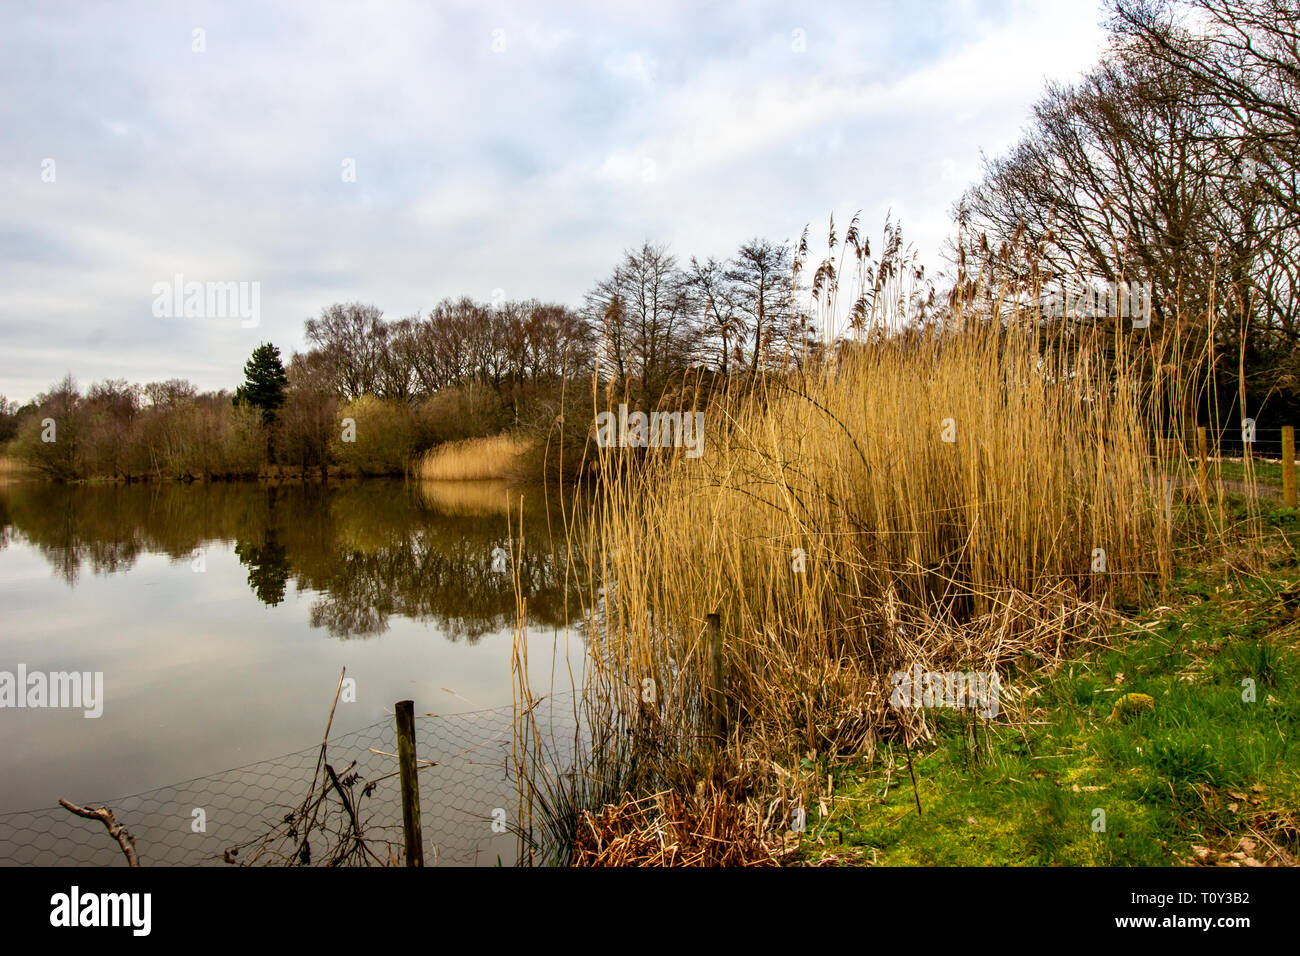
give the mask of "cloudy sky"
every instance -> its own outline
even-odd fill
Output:
[[[288,354],[303,347],[302,321],[333,301],[373,301],[391,318],[421,312],[446,295],[538,297],[575,304],[628,246],[646,239],[669,243],[679,255],[725,255],[750,237],[795,238],[809,221],[820,231],[832,211],[843,222],[858,208],[873,237],[891,209],[927,262],[938,268],[951,205],[979,169],[980,152],[997,153],[1013,142],[1046,78],[1071,79],[1094,62],[1103,42],[1100,4],[1091,0],[977,0],[822,3],[437,3],[280,2],[8,4],[0,15],[0,394],[25,401],[69,371],[82,384],[114,376],[141,382],[186,376],[204,388],[234,387],[251,348],[268,339]],[[258,324],[229,315],[159,314],[157,284],[258,282]]]

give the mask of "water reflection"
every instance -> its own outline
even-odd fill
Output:
[[[513,523],[518,577],[533,625],[562,628],[565,620],[562,565],[549,544],[545,502],[539,491],[517,491],[495,483],[420,485],[387,480],[351,483],[266,485],[252,484],[55,485],[36,482],[0,484],[0,550],[16,537],[30,543],[68,584],[75,587],[84,574],[111,575],[131,569],[143,554],[164,554],[203,573],[203,548],[214,540],[230,544],[247,573],[248,588],[265,605],[283,603],[289,588],[314,594],[309,623],[341,639],[383,635],[394,615],[432,622],[451,640],[474,643],[484,634],[510,628],[516,617],[516,598],[501,555],[512,553],[507,513]],[[521,527],[518,510],[521,494],[525,498]]]

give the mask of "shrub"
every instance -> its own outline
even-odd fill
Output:
[[[474,384],[441,389],[422,404],[418,412],[421,446],[428,447],[445,442],[484,437],[498,433],[512,423],[509,411],[496,391],[486,386]]]
[[[306,389],[291,389],[278,413],[276,450],[281,463],[300,466],[304,471],[310,467],[326,467],[330,461],[331,444],[338,432],[335,427],[338,416],[338,398],[326,392]]]
[[[402,474],[417,445],[417,433],[415,415],[407,404],[379,399],[372,396],[363,396],[342,406],[338,411],[337,429],[331,443],[332,454],[344,465],[362,475]]]
[[[81,396],[70,375],[47,393],[37,397],[37,411],[22,421],[12,445],[12,451],[17,458],[43,475],[56,480],[70,480],[81,476],[84,467],[83,438],[83,424],[78,413]]]

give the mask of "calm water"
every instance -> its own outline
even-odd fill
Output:
[[[409,486],[399,481],[272,487],[242,484],[65,487],[31,482],[0,484],[0,670],[103,672],[103,716],[88,720],[79,709],[0,709],[4,770],[0,777],[0,812],[51,806],[62,796],[77,802],[108,800],[266,759],[319,743],[341,668],[356,681],[356,702],[340,704],[332,732],[342,735],[387,719],[395,700],[414,698],[417,713],[460,714],[510,705],[515,597],[508,574],[500,573],[502,551],[510,551],[507,503],[517,510],[520,494],[496,485]],[[538,493],[525,493],[520,576],[529,607],[529,655],[534,687],[545,692],[553,664],[556,689],[569,689],[565,654],[581,657],[581,640],[566,652],[564,595],[547,537],[545,506]]]

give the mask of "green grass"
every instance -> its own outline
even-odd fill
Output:
[[[1281,487],[1283,482],[1283,467],[1281,462],[1255,460],[1251,463],[1255,481],[1261,484],[1271,485]],[[1245,481],[1247,472],[1245,463],[1240,461],[1221,461],[1219,465],[1221,479],[1229,481]]]
[[[1266,461],[1255,459],[1251,465],[1255,482],[1261,485],[1281,488],[1283,483],[1282,471],[1283,467],[1281,461]],[[1241,461],[1223,460],[1210,464],[1211,478],[1215,477],[1217,467],[1217,477],[1224,481],[1235,482],[1243,482],[1247,480],[1247,472],[1245,463]],[[1198,464],[1193,458],[1186,466],[1194,476]]]
[[[1266,514],[1267,543],[1250,548],[1266,565],[1260,574],[1239,577],[1211,567],[1182,572],[1162,612],[1109,639],[1110,648],[1064,662],[1054,670],[1012,669],[1003,683],[1029,695],[1027,720],[972,725],[958,712],[930,711],[936,743],[913,752],[922,815],[918,817],[904,753],[898,748],[872,762],[828,767],[836,780],[822,816],[810,811],[801,854],[806,862],[826,857],[846,863],[891,865],[1178,865],[1192,862],[1208,847],[1211,860],[1229,860],[1243,837],[1254,841],[1259,860],[1270,854],[1260,834],[1300,861],[1300,694],[1300,590],[1287,592],[1300,581],[1300,513],[1280,508]],[[1116,699],[1125,692],[1149,694],[1155,709],[1123,720],[1108,720]],[[1254,681],[1255,702],[1244,701],[1248,681]]]

